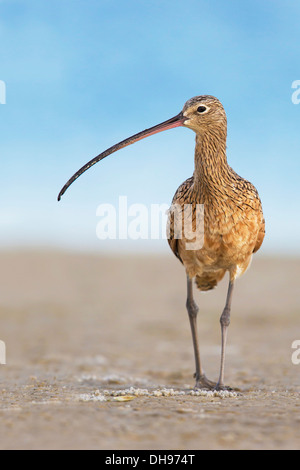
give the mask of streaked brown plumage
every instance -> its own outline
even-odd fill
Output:
[[[169,246],[185,267],[187,276],[187,306],[191,327],[195,358],[196,371],[195,375],[197,388],[211,388],[221,389],[226,388],[224,384],[224,369],[227,332],[230,321],[230,312],[233,288],[235,279],[246,271],[251,261],[252,256],[260,247],[264,239],[265,227],[261,203],[257,190],[250,182],[237,175],[227,162],[226,153],[227,123],[226,114],[220,101],[212,96],[205,95],[195,97],[187,101],[181,113],[165,122],[137,134],[117,144],[99,155],[85,165],[68,181],[59,194],[58,200],[70,185],[87,169],[110,154],[145,137],[164,130],[179,126],[188,127],[196,132],[195,168],[193,177],[189,178],[179,187],[174,196],[168,224]],[[222,336],[221,364],[218,383],[209,381],[204,374],[200,360],[196,320],[199,307],[194,303],[192,282],[194,278],[198,288],[202,291],[213,289],[224,276],[227,270],[229,274],[229,285],[226,304],[220,319]],[[199,247],[190,250],[191,234],[198,230],[202,241]],[[201,233],[196,222],[199,204],[204,208],[204,225]],[[190,207],[190,225],[188,229],[180,218],[186,206]],[[181,210],[181,214],[173,210],[175,206]],[[183,229],[178,231],[178,226]]]
[[[203,247],[200,251],[185,250],[185,239],[177,240],[172,237],[172,219],[169,243],[172,250],[185,266],[188,275],[192,278],[196,276],[197,287],[201,290],[208,290],[214,287],[223,277],[226,271],[230,272],[231,281],[246,270],[251,260],[252,254],[260,248],[264,237],[264,221],[260,199],[257,191],[251,183],[237,175],[227,163],[226,152],[227,121],[224,109],[219,100],[210,96],[201,96],[188,101],[185,106],[187,116],[195,114],[197,108],[203,104],[209,106],[211,115],[207,113],[207,119],[202,115],[196,116],[192,127],[190,123],[185,126],[193,128],[196,132],[195,167],[194,176],[185,181],[177,190],[173,199],[172,204],[192,204],[194,213],[196,204],[204,204],[204,218],[205,230]]]

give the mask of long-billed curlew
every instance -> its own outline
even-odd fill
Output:
[[[113,146],[93,159],[79,170],[65,185],[58,196],[58,201],[71,184],[84,172],[96,163],[112,153],[141,139],[162,131],[180,126],[188,127],[196,132],[195,167],[193,176],[185,181],[177,190],[173,199],[173,204],[183,209],[189,205],[192,210],[192,228],[198,228],[196,221],[198,204],[204,206],[204,229],[201,246],[191,249],[188,245],[191,240],[185,236],[185,226],[181,237],[176,234],[176,211],[169,211],[169,244],[173,252],[185,267],[187,278],[187,300],[186,305],[190,322],[194,349],[196,372],[196,388],[224,389],[224,374],[226,339],[230,318],[231,303],[235,279],[245,272],[250,263],[252,256],[260,247],[264,239],[265,225],[260,198],[256,189],[250,182],[237,175],[227,162],[226,152],[227,122],[225,110],[219,100],[212,96],[205,95],[192,98],[185,103],[182,111],[176,116],[160,124],[136,134]],[[201,364],[198,344],[197,323],[198,308],[193,297],[193,278],[200,291],[207,291],[214,288],[224,276],[227,270],[229,274],[229,285],[225,307],[220,318],[222,339],[221,344],[221,361],[219,378],[217,383],[209,381],[206,377]]]

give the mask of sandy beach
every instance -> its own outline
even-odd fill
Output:
[[[185,272],[173,255],[141,256],[128,255],[119,257],[52,251],[9,251],[0,253],[0,338],[6,345],[6,365],[0,365],[0,449],[7,449],[241,449],[300,449],[300,366],[292,363],[292,342],[300,338],[299,259],[255,257],[250,269],[237,283],[233,304],[226,367],[226,383],[236,390],[235,394],[224,396],[210,394],[192,395],[194,364],[188,317],[185,308]],[[224,306],[227,284],[227,277],[213,292],[195,295],[200,308],[199,319],[200,351],[207,376],[214,381],[218,377],[220,350],[220,334],[219,317]]]

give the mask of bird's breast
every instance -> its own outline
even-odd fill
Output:
[[[206,272],[222,270],[228,270],[234,273],[234,276],[239,275],[246,270],[252,256],[258,235],[259,229],[261,222],[261,216],[260,212],[248,206],[242,208],[231,201],[223,201],[218,205],[207,202],[200,204],[201,210],[197,212],[196,205],[192,211],[192,224],[188,224],[184,228],[184,236],[178,242],[179,253],[183,263],[192,276],[198,274],[204,270]],[[196,213],[200,217],[196,221]]]
[[[219,277],[227,270],[233,278],[245,271],[251,260],[253,252],[259,248],[258,241],[261,233],[261,244],[264,233],[264,222],[260,199],[256,190],[253,185],[232,172],[229,176],[228,182],[224,181],[209,181],[210,184],[196,183],[193,177],[185,181],[178,189],[173,199],[172,211],[170,212],[168,225],[170,234],[169,243],[174,253],[183,263],[190,277],[199,276],[209,273],[214,273]],[[174,211],[174,205],[178,210]]]
[[[204,237],[203,250],[209,252],[211,256],[226,260],[227,258],[233,261],[239,262],[244,257],[252,253],[256,242],[261,221],[261,215],[259,211],[252,207],[248,206],[242,206],[234,201],[229,200],[223,201],[218,205],[213,205],[208,203],[204,204]]]

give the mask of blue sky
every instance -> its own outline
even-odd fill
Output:
[[[194,95],[213,94],[222,101],[228,116],[228,162],[239,174],[253,182],[259,191],[263,204],[267,226],[264,253],[299,253],[300,226],[299,207],[300,105],[292,104],[292,83],[300,78],[300,1],[274,0],[226,0],[145,1],[122,0],[1,0],[0,5],[0,79],[6,84],[6,104],[0,104],[1,199],[0,228],[0,247],[47,246],[85,250],[145,250],[168,249],[166,242],[136,241],[100,241],[96,236],[96,209],[100,203],[117,204],[119,196],[127,195],[129,204],[169,203],[178,185],[193,173],[194,134],[189,129],[179,128],[159,134],[120,151],[85,173],[69,190],[59,204],[56,200],[57,194],[69,177],[86,162],[108,147],[130,135],[171,117],[180,111],[185,101]]]

